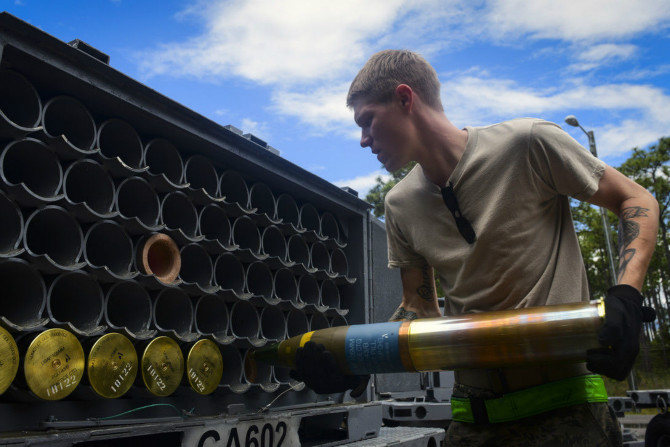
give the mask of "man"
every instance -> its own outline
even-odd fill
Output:
[[[519,119],[484,127],[459,129],[445,116],[440,98],[440,84],[434,69],[420,55],[407,51],[386,50],[372,56],[353,81],[346,101],[362,131],[360,145],[369,148],[388,171],[394,171],[415,160],[418,165],[386,195],[385,208],[390,267],[401,268],[402,300],[392,319],[408,319],[440,316],[432,272],[437,271],[446,296],[445,312],[449,315],[584,301],[589,299],[587,280],[570,214],[568,196],[606,207],[621,218],[618,285],[610,289],[606,298],[606,321],[599,338],[603,348],[589,353],[587,364],[557,364],[539,367],[457,370],[452,406],[454,417],[447,434],[447,445],[548,445],[577,446],[622,445],[618,423],[608,410],[602,379],[592,371],[622,380],[629,374],[638,351],[641,323],[652,318],[639,292],[655,245],[659,205],[646,190],[596,158],[554,124],[537,119]],[[508,405],[512,402],[530,402],[531,416],[520,418],[491,410],[492,401]],[[301,370],[302,361],[296,367],[309,386],[319,387],[325,376],[315,377]],[[582,397],[565,406],[566,394]]]

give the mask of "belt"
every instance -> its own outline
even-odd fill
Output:
[[[500,368],[487,368],[460,370],[455,371],[455,382],[458,384],[489,391],[499,395],[572,377],[587,375],[592,373],[585,367],[585,363],[576,363],[574,364],[558,364],[538,365],[531,368],[525,365]]]
[[[608,402],[608,397],[602,377],[598,375],[587,375],[578,377],[572,377],[510,393],[498,398],[487,399],[481,398],[466,398],[452,397],[451,401],[452,417],[454,421],[479,424],[507,422],[528,417],[556,409],[588,402]]]

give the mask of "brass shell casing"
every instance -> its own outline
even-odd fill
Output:
[[[166,336],[159,336],[151,341],[144,350],[141,361],[142,371],[142,379],[147,389],[153,394],[160,397],[165,397],[170,395],[176,391],[180,384],[184,373],[184,357],[180,348],[176,341]]]
[[[589,303],[578,303],[463,315],[458,317],[422,319],[411,322],[408,332],[409,353],[414,370],[421,371],[447,370],[473,368],[501,367],[531,363],[545,363],[571,361],[576,362],[585,361],[586,350],[600,347],[597,335],[604,317],[604,304],[602,300]]]
[[[186,365],[186,374],[188,382],[192,389],[197,393],[203,395],[209,395],[217,389],[223,374],[223,357],[216,343],[207,339],[203,339],[198,341],[191,347],[187,356]]]
[[[13,337],[8,331],[1,327],[0,328],[0,395],[6,391],[16,377],[19,367],[20,359],[17,345]]]
[[[87,375],[90,385],[97,394],[106,398],[117,398],[123,396],[132,386],[136,378],[138,367],[138,355],[131,341],[123,335],[118,333],[108,333],[99,338],[93,345],[90,350],[87,361]]]
[[[46,330],[35,337],[29,345],[24,358],[24,371],[26,383],[32,392],[41,399],[53,401],[61,399],[73,392],[80,382],[83,376],[85,368],[85,356],[84,351],[79,341],[73,334],[66,330],[58,328]]]

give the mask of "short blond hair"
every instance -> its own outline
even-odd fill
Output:
[[[374,103],[386,103],[392,100],[396,87],[401,84],[405,84],[411,87],[421,98],[429,106],[439,110],[443,110],[440,94],[440,83],[435,70],[420,54],[407,50],[384,50],[372,55],[351,83],[347,97],[347,107],[353,107],[354,103],[361,100]]]

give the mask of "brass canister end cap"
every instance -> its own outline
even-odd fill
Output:
[[[0,395],[4,393],[9,387],[15,378],[19,368],[19,356],[17,344],[12,336],[8,331],[1,327],[0,328]]]
[[[198,393],[204,395],[210,394],[217,389],[223,374],[223,359],[220,350],[215,342],[207,339],[203,339],[195,343],[191,348],[187,357],[186,366],[187,379],[192,389]]]
[[[147,346],[144,351],[141,362],[142,370],[142,379],[147,389],[153,394],[160,397],[165,397],[170,395],[176,391],[181,382],[184,372],[184,358],[181,350],[177,342],[166,336],[160,336],[151,341]]]
[[[85,354],[79,341],[71,332],[58,328],[53,328],[40,333],[30,344],[25,355],[24,364],[24,370],[26,382],[31,391],[40,398],[46,400],[59,400],[71,394],[81,381],[85,368]]]
[[[121,333],[110,333],[102,336],[94,343],[88,356],[87,365],[88,378],[91,386],[98,395],[107,398],[117,398],[123,396],[132,386],[136,378],[138,366],[138,355],[131,341]]]

